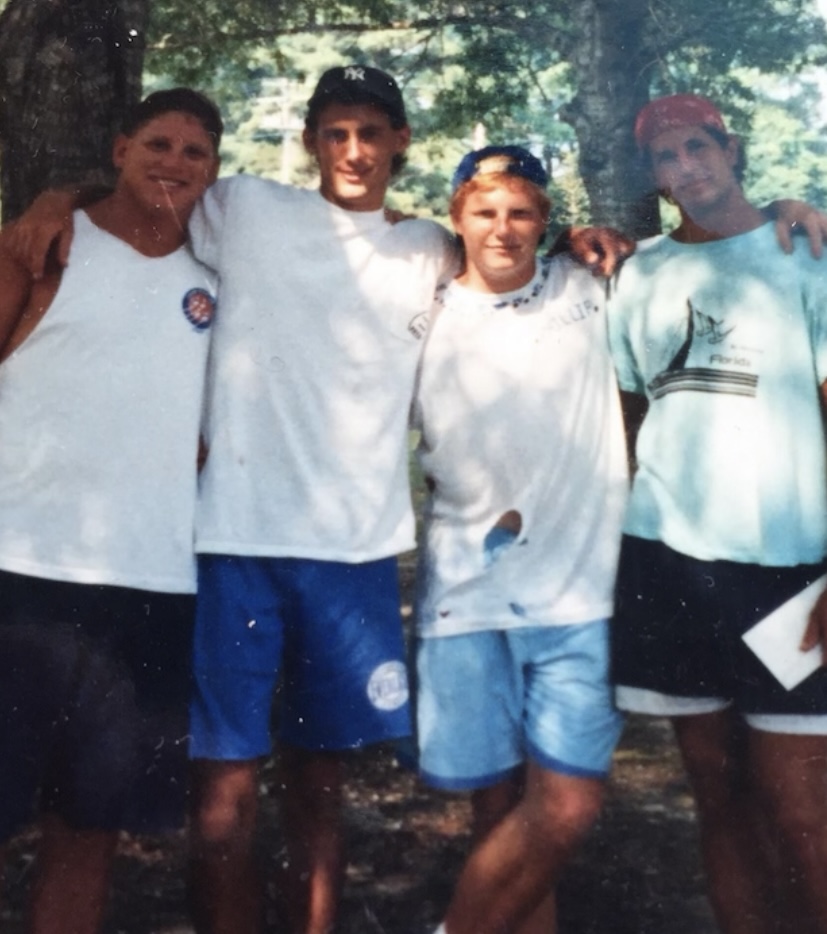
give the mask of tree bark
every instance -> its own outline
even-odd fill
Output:
[[[89,181],[112,181],[111,146],[127,108],[139,100],[149,0],[12,0],[0,16],[0,194],[5,222],[19,215],[44,188]]]
[[[573,42],[569,58],[578,91],[561,116],[574,127],[579,146],[579,167],[590,201],[593,223],[613,226],[636,238],[650,235],[660,230],[657,198],[637,157],[633,136],[635,114],[648,99],[653,57],[648,51],[644,39],[647,10],[646,0],[579,0],[571,6]]]

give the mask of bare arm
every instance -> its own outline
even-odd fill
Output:
[[[633,475],[636,468],[636,444],[639,431],[648,410],[648,399],[642,394],[620,390],[620,394],[623,417],[626,434],[630,471]]]

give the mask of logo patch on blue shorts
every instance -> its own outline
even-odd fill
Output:
[[[185,293],[182,303],[182,308],[187,319],[193,324],[196,329],[202,330],[209,327],[214,315],[216,304],[215,298],[203,288],[193,288]]]
[[[390,711],[400,708],[408,701],[409,695],[407,672],[405,665],[398,661],[389,661],[380,665],[371,673],[367,687],[367,694],[370,701],[377,710]]]

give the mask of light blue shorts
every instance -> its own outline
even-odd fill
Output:
[[[195,693],[191,709],[190,757],[218,760],[246,760],[268,755],[271,749],[271,722],[274,693],[279,686],[280,739],[289,744],[311,750],[342,750],[409,735],[410,715],[395,558],[356,564],[300,559],[200,555],[194,653]]]
[[[608,679],[608,623],[601,620],[585,624],[484,631],[465,635],[420,639],[417,648],[417,709],[420,776],[429,784],[442,789],[465,790],[488,787],[505,779],[528,758],[548,770],[575,777],[600,778],[607,776],[624,721],[614,706]]]

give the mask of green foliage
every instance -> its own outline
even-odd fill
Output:
[[[810,115],[813,110],[815,91],[811,84],[799,81],[767,88],[766,82],[756,78],[756,102],[751,134],[745,141],[748,158],[746,184],[749,195],[756,203],[764,204],[778,197],[798,198],[827,210],[827,189],[825,185],[825,167],[827,163],[827,141],[824,124],[817,128],[810,124]]]
[[[298,4],[280,0],[155,0],[147,54],[148,84],[191,83],[212,94],[224,109],[230,131],[225,154],[226,171],[251,170],[279,178],[289,163],[293,179],[308,179],[313,169],[298,158],[295,129],[261,131],[261,123],[298,124],[314,80],[325,67],[354,60],[369,61],[395,74],[404,88],[416,142],[410,151],[409,168],[395,186],[397,203],[404,209],[440,215],[447,199],[449,176],[460,155],[478,142],[515,142],[528,146],[553,169],[552,195],[565,220],[587,221],[587,200],[576,170],[577,139],[564,118],[575,93],[570,62],[584,54],[572,4],[566,0],[493,0],[414,2],[407,0],[314,0]],[[815,16],[811,0],[650,0],[646,3],[626,2],[617,32],[603,38],[621,52],[619,67],[636,68],[651,95],[687,90],[706,93],[722,103],[734,130],[751,137],[750,191],[761,199],[772,181],[782,192],[820,200],[825,189],[816,166],[822,155],[812,94],[796,93],[771,101],[759,75],[793,75],[809,64],[827,64],[824,21]],[[274,102],[272,87],[277,78],[291,81],[288,104]],[[595,8],[611,8],[622,0],[590,0]],[[290,119],[274,120],[273,108],[287,106]]]

